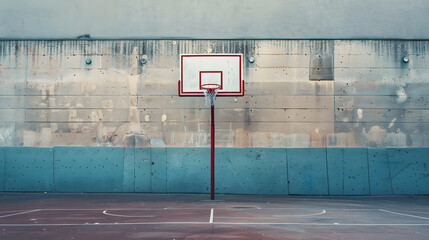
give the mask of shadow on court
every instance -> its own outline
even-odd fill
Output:
[[[355,239],[429,239],[429,196],[411,197],[307,197],[236,195],[217,195],[221,202],[200,201],[208,199],[208,195],[189,194],[185,195],[149,194],[109,194],[4,193],[0,195],[0,239],[177,239]]]

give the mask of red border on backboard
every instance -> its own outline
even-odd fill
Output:
[[[183,58],[186,57],[238,57],[239,59],[239,77],[241,80],[240,86],[239,87],[239,91],[235,92],[220,92],[216,95],[219,96],[244,96],[245,88],[245,84],[243,79],[242,78],[243,67],[242,64],[243,64],[242,59],[242,54],[208,54],[210,55],[204,54],[201,55],[197,54],[184,54],[180,56],[180,79],[178,82],[178,95],[181,97],[203,97],[205,96],[203,92],[183,92],[183,82],[181,81],[183,78]],[[220,72],[218,71],[201,71],[203,72]],[[200,87],[201,85],[201,72],[200,73]]]
[[[199,74],[199,89],[202,90],[202,74],[207,73],[220,73],[220,86],[219,90],[222,90],[223,88],[223,71],[200,71]],[[207,83],[205,84],[209,84],[211,83]]]

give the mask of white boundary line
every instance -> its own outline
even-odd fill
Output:
[[[102,208],[68,208],[63,209],[59,208],[58,209],[54,208],[44,208],[38,209],[36,210],[43,211],[96,211],[113,210],[111,211],[120,210],[134,210],[138,211],[143,210],[149,210],[153,211],[164,210],[205,210],[208,208],[180,208],[169,207],[165,208],[108,208],[110,209]],[[265,208],[266,207],[254,207],[247,209],[242,209],[231,207],[216,207],[216,209],[223,210],[259,210],[282,209],[305,210],[320,210],[320,207],[319,209],[307,208],[277,208],[273,207],[273,208],[269,207]],[[372,210],[378,210],[377,208],[369,209],[330,209],[328,208],[325,210],[330,211],[344,211],[355,210],[359,211]],[[8,210],[0,211],[0,213],[13,212],[23,211],[27,211],[29,210],[25,210],[19,209],[21,210]],[[425,214],[429,214],[429,213],[425,213]]]
[[[217,216],[218,219],[256,219],[253,217],[221,217]],[[278,218],[272,217],[265,217],[267,218],[261,217],[256,218],[259,220],[275,220],[277,219],[278,221]]]
[[[104,214],[109,216],[120,217],[138,218],[152,218],[156,216],[151,215],[135,216],[127,215],[123,215],[115,214],[107,213],[107,210],[104,210],[103,213]]]
[[[321,212],[312,214],[296,215],[271,215],[274,217],[304,217],[311,216],[322,215],[326,213],[326,210],[322,210]]]
[[[414,211],[408,210],[406,211],[416,213],[427,215],[429,215],[429,212],[416,211],[412,210]]]
[[[61,224],[63,223],[53,224],[0,224],[0,227],[25,227],[38,226],[36,227],[45,226],[105,226],[126,225],[206,225],[210,223],[204,222],[152,222],[130,223],[120,223],[116,222],[112,223],[100,223],[96,222],[98,223],[74,223],[66,224],[68,223]]]
[[[290,225],[313,226],[429,226],[429,223],[425,223],[419,224],[420,223],[411,224],[391,223],[369,224],[347,223],[349,224],[333,223],[272,223],[254,223],[232,222],[218,222],[214,223],[202,222],[153,222],[131,223],[80,223],[60,224],[62,223],[56,224],[0,224],[0,227],[30,227],[34,226],[38,227],[43,226],[98,226],[133,225],[205,225],[209,224],[222,225]]]
[[[38,209],[36,210],[43,211],[105,211],[103,210],[112,211],[118,211],[122,210],[127,211],[127,210],[134,211],[152,211],[171,210],[207,210],[207,208],[107,208],[109,209],[103,208],[81,208],[83,209],[77,208],[76,209],[72,208],[68,209],[42,208],[43,209]],[[0,211],[0,213],[3,212],[11,212],[24,211],[28,211],[26,210],[10,210],[6,211]],[[227,209],[231,209],[229,208],[224,208]]]
[[[401,213],[397,212],[390,211],[382,209],[377,209],[380,211],[393,214],[400,215],[404,216],[417,218],[422,219],[429,220],[429,218],[425,217],[418,216],[414,215]]]
[[[33,209],[35,210],[31,210],[17,213],[6,215],[0,216],[0,218],[2,218],[18,215],[25,214],[33,212],[40,211],[40,209]]]
[[[350,223],[346,224],[338,223],[253,223],[233,222],[217,222],[214,224],[221,225],[295,225],[316,226],[429,226],[429,223],[425,223],[419,224],[418,223],[414,224],[404,224],[398,223],[400,224],[392,223],[368,224]]]
[[[211,225],[213,223],[214,211],[213,207],[212,209],[211,207],[209,222]]]
[[[133,211],[143,211],[154,210],[152,211],[168,210],[164,208],[113,208],[105,209],[107,208],[94,209],[96,208],[92,209],[88,208],[89,209],[40,209],[38,210],[45,211],[105,211],[103,210],[112,211],[122,211],[120,210],[128,211],[126,210]]]

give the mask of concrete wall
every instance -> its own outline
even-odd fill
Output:
[[[179,57],[181,53],[242,53],[245,58],[244,64],[245,96],[237,98],[225,97],[216,99],[216,144],[220,147],[271,147],[275,148],[296,147],[427,147],[429,134],[429,41],[326,40],[144,40],[138,41],[0,41],[0,146],[48,147],[53,146],[148,146],[201,147],[209,146],[209,109],[205,107],[203,98],[177,97],[177,82],[179,78]],[[255,63],[248,63],[247,57],[255,57]],[[141,58],[148,59],[146,64],[138,63]],[[401,61],[405,55],[410,59],[408,63]],[[93,60],[89,66],[84,62],[88,59]]]
[[[252,194],[313,195],[378,195],[429,194],[429,165],[429,148],[368,148],[276,148],[217,148],[216,153],[216,193]],[[64,192],[145,192],[168,193],[208,193],[210,184],[210,148],[156,148],[68,147],[40,148],[12,147],[14,148],[0,148],[0,191],[41,191]]]
[[[88,35],[94,39],[223,39],[425,39],[429,39],[428,18],[429,2],[425,0],[411,0],[407,1],[393,0],[363,0],[355,1],[333,0],[213,0],[209,1],[197,0],[129,0],[125,1],[109,0],[38,0],[0,0],[0,39],[75,39],[80,36]]]

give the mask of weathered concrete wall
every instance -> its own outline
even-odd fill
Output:
[[[150,146],[200,147],[209,145],[209,111],[202,98],[181,98],[177,96],[177,82],[179,78],[179,54],[184,53],[243,53],[245,58],[254,57],[255,63],[244,62],[245,98],[217,98],[216,103],[216,145],[223,147],[428,147],[429,125],[429,41],[323,40],[140,40],[136,41],[0,41],[0,146]],[[148,59],[146,64],[138,63],[141,58]],[[408,63],[401,61],[405,55],[410,59]],[[88,59],[93,60],[89,66],[84,62]]]
[[[208,0],[129,0],[125,1],[109,0],[38,0],[0,0],[0,39],[26,40],[33,39],[75,39],[79,36],[89,35],[93,39],[211,39],[411,39],[429,39],[428,17],[429,5],[428,0],[410,0],[406,1],[394,0],[361,0],[357,1],[331,0]]]

